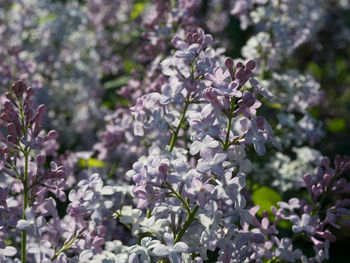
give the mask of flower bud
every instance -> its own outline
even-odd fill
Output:
[[[227,57],[225,60],[225,65],[228,69],[233,68],[234,64],[234,62],[232,58],[231,57]]]
[[[39,154],[36,156],[36,160],[38,167],[39,167],[43,165],[45,163],[46,159],[45,155],[41,154]]]
[[[51,130],[47,135],[47,139],[49,140],[53,140],[57,139],[59,135],[57,131],[55,130]]]
[[[246,69],[250,71],[252,71],[256,66],[256,64],[254,60],[249,60],[246,64]]]
[[[166,163],[161,163],[158,168],[160,174],[165,175],[167,174],[169,167]]]
[[[243,63],[239,61],[238,63],[237,61],[236,68],[239,69],[244,67]]]
[[[329,185],[329,184],[331,181],[333,177],[333,175],[326,173],[323,177],[323,178],[327,185]]]
[[[328,157],[324,157],[321,162],[321,165],[325,167],[325,168],[329,168],[330,163],[330,159]]]
[[[251,92],[247,91],[246,90],[243,94],[242,100],[242,104],[246,107],[250,107],[255,103],[255,99],[252,95]]]

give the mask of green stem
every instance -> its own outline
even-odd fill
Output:
[[[66,244],[52,257],[51,261],[55,260],[60,254],[69,248],[70,248],[71,245],[75,242],[76,238],[75,236],[70,242]]]
[[[173,133],[169,148],[169,150],[171,153],[176,143],[181,126],[184,121],[186,112],[188,108],[189,104],[189,102],[187,99],[185,102],[185,106],[178,125],[174,133]]]
[[[28,199],[28,156],[28,152],[24,152],[25,158],[25,166],[24,171],[23,186],[24,190],[23,201],[23,206],[22,210],[23,216],[21,217],[25,220],[26,219],[25,212],[26,207],[27,209]],[[26,261],[26,245],[27,231],[25,230],[22,231],[21,244],[21,259],[22,263],[25,263]]]
[[[191,212],[190,208],[186,201],[184,200],[180,194],[176,192],[170,184],[166,185],[168,186],[168,188],[175,196],[177,198],[181,201],[188,214],[192,213]]]
[[[197,212],[199,208],[199,207],[197,204],[194,209],[189,213],[184,224],[182,228],[176,237],[174,243],[176,243],[180,241],[182,237],[185,233],[190,225],[194,219]]]
[[[149,218],[150,218],[152,214],[152,210],[148,209],[146,217]]]
[[[266,60],[264,57],[261,63],[261,64],[260,79],[262,80],[264,79],[266,64]]]
[[[226,151],[230,145],[229,140],[230,133],[231,129],[233,113],[235,108],[235,100],[233,97],[231,100],[230,106],[230,110],[228,116],[228,122],[226,136],[225,141],[223,145],[223,150]]]
[[[328,196],[330,188],[329,186],[331,186],[337,179],[343,167],[341,166],[339,167],[338,167],[336,171],[334,176],[329,184],[330,185],[325,187],[325,188],[321,198],[317,205],[313,208],[310,214],[313,215],[315,215],[317,211],[317,210],[321,208],[323,203],[325,202]]]
[[[225,151],[228,149],[229,145],[229,138],[231,127],[232,122],[232,118],[230,114],[228,121],[227,131],[225,141],[223,148],[224,152]]]

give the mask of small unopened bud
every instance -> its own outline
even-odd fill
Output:
[[[238,69],[245,67],[244,66],[242,62],[237,62],[236,67]]]
[[[264,117],[260,116],[259,116],[255,119],[257,124],[257,125],[259,129],[264,129],[265,121]]]
[[[323,177],[323,178],[327,185],[329,185],[333,177],[333,175],[326,173]]]
[[[245,91],[243,94],[242,100],[242,104],[246,107],[250,107],[255,103],[255,99],[249,91]]]
[[[340,189],[347,184],[347,182],[345,178],[340,178],[339,181],[338,179],[334,185],[333,190],[335,191]]]
[[[225,66],[228,68],[233,68],[234,64],[234,62],[232,58],[231,57],[227,57],[225,60]]]
[[[25,89],[26,87],[25,83],[21,80],[20,80],[16,82],[11,86],[12,91],[13,90],[17,97],[20,97]]]
[[[57,139],[59,135],[57,131],[56,130],[52,130],[47,134],[47,138],[50,140],[54,140]]]
[[[264,236],[260,233],[253,233],[251,237],[251,241],[257,243],[263,243],[265,239],[264,240]]]
[[[4,105],[4,109],[5,109],[12,112],[14,111],[12,104],[10,101],[5,101],[3,107]]]
[[[237,70],[235,77],[239,80],[242,81],[245,77],[246,73],[245,75],[245,71],[244,69],[241,69]]]
[[[250,71],[252,71],[256,66],[256,64],[254,60],[249,60],[246,64],[246,69]]]
[[[28,97],[32,96],[34,93],[34,92],[33,88],[29,87],[28,87],[26,91],[27,91],[27,93]]]
[[[310,174],[308,173],[304,175],[303,178],[306,185],[309,186],[312,184],[312,179]]]
[[[336,155],[334,161],[335,168],[338,168],[341,164],[342,160],[340,155]]]
[[[7,129],[9,133],[15,137],[16,137],[18,136],[16,128],[14,124],[13,123],[9,123],[8,125],[7,123]]]
[[[45,155],[41,154],[39,154],[36,156],[36,160],[38,167],[39,167],[43,165],[45,163],[46,159]]]
[[[40,117],[41,117],[45,114],[46,110],[46,106],[43,104],[42,104],[37,108],[37,112]]]
[[[166,163],[162,163],[160,164],[158,170],[159,168],[159,173],[163,174],[161,175],[166,175],[168,171],[169,167]]]
[[[330,159],[328,157],[324,157],[321,162],[321,165],[325,167],[325,168],[329,168],[330,163]]]

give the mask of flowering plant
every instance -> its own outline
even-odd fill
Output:
[[[0,92],[0,262],[172,262],[270,262],[333,262],[332,249],[347,236],[350,225],[350,183],[347,178],[350,168],[350,157],[335,155],[333,160],[321,154],[319,142],[328,134],[314,110],[325,98],[325,92],[313,72],[303,72],[290,57],[309,40],[318,43],[317,34],[322,26],[317,19],[327,20],[327,1],[313,9],[314,1],[212,1],[126,1],[92,0],[85,3],[49,1],[45,5],[39,1],[4,1],[0,7],[0,21],[9,26],[0,28],[10,41],[0,39],[0,83],[11,87]],[[242,30],[252,30],[252,35],[241,49],[244,58],[233,58],[226,55],[224,47],[230,41],[224,33],[227,22],[238,17]],[[349,10],[346,1],[335,1],[339,10]]]

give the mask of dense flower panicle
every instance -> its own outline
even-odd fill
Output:
[[[330,248],[350,225],[350,184],[347,176],[350,168],[350,157],[336,156],[333,163],[314,148],[324,135],[322,123],[311,110],[319,105],[324,98],[321,86],[310,73],[307,65],[301,67],[293,58],[308,41],[319,51],[318,32],[329,14],[338,14],[338,10],[330,10],[328,1],[263,0],[235,1],[220,0],[208,1],[193,0],[163,1],[90,0],[85,3],[76,2],[0,1],[0,83],[6,86],[17,77],[31,83],[33,88],[29,87],[21,80],[14,83],[9,91],[0,93],[0,262],[49,262],[60,263],[83,262],[270,262],[289,262],[318,263],[330,260]],[[245,35],[234,43],[229,42],[227,24],[235,31],[235,22],[230,15],[238,18]],[[240,39],[249,39],[241,50],[242,58],[225,57],[225,45],[230,54],[236,54]],[[342,10],[348,9],[346,0],[336,0],[333,5]],[[344,24],[340,29],[339,43],[347,43]],[[47,126],[56,128],[45,133]],[[337,69],[345,66],[337,61]],[[113,110],[114,96],[118,98]],[[200,26],[210,31],[208,35]],[[319,71],[316,65],[311,71]]]

